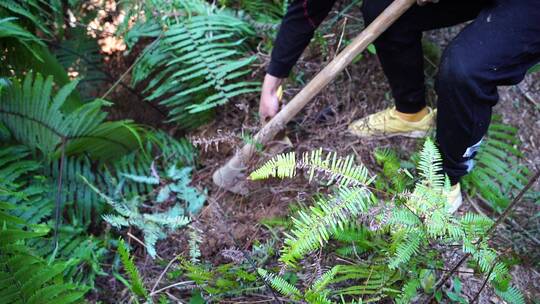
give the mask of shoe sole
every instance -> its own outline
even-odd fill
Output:
[[[360,138],[369,139],[383,139],[396,137],[401,136],[401,137],[414,138],[422,138],[426,137],[428,132],[426,131],[418,131],[404,132],[394,133],[382,135],[359,135],[354,133],[354,131],[350,131],[351,133],[352,134]]]

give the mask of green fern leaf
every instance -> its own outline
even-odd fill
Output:
[[[53,85],[52,76],[45,79],[38,73],[35,78],[31,72],[24,79],[22,84],[15,79],[11,85],[0,92],[0,120],[11,132],[15,139],[28,146],[40,150],[47,158],[53,158],[54,153],[59,153],[59,149],[62,143],[69,143],[65,150],[69,153],[77,153],[86,152],[97,159],[108,159],[116,157],[132,150],[135,146],[140,144],[139,128],[126,121],[105,122],[106,114],[100,110],[106,103],[98,100],[93,102],[87,103],[70,113],[65,113],[62,109],[67,97],[75,85],[69,84],[60,90],[55,97],[51,97]]]
[[[371,202],[371,194],[366,188],[340,188],[335,195],[327,199],[323,198],[317,200],[315,206],[310,208],[309,212],[301,211],[293,220],[294,228],[293,226],[292,235],[287,235],[280,259],[281,262],[292,265],[306,254],[318,248],[328,241],[329,237],[338,229],[342,229],[353,219],[359,214],[366,211]]]
[[[133,261],[133,258],[130,256],[129,251],[123,240],[120,240],[118,244],[118,253],[120,256],[124,268],[128,275],[132,291],[138,296],[142,298],[146,299],[148,298],[148,294],[138,270]]]
[[[510,287],[504,291],[498,290],[496,287],[495,290],[496,294],[500,296],[502,299],[511,304],[525,304],[526,302],[523,295],[520,290],[513,286]]]
[[[261,275],[265,281],[266,281],[276,290],[281,294],[285,296],[289,297],[294,300],[302,299],[302,293],[294,286],[286,281],[281,277],[277,275],[268,272],[264,269],[260,268],[258,270],[259,275]]]
[[[256,56],[249,56],[245,50],[245,39],[254,35],[253,31],[248,24],[226,10],[219,10],[203,1],[193,0],[185,3],[181,9],[187,13],[187,17],[180,19],[163,19],[167,21],[161,36],[156,42],[148,46],[138,60],[133,71],[133,81],[135,85],[146,79],[150,80],[144,90],[148,95],[147,100],[156,101],[170,108],[170,122],[180,122],[184,128],[190,128],[205,121],[209,110],[228,102],[233,98],[239,95],[258,91],[260,86],[258,82],[241,81],[244,75],[250,74],[250,65],[256,60]],[[155,23],[150,26],[138,25],[128,35],[131,41],[143,35],[140,32],[141,27],[152,29],[153,36],[158,35]],[[149,9],[153,4],[147,4]]]
[[[424,178],[424,182],[433,187],[442,188],[444,184],[444,176],[439,172],[442,172],[442,163],[441,156],[434,143],[429,139],[427,139],[424,144],[423,148],[420,153],[420,160],[418,164],[419,174]]]
[[[465,189],[472,193],[476,193],[492,206],[497,211],[502,211],[510,202],[509,197],[513,197],[509,193],[517,192],[518,190],[523,188],[528,179],[528,169],[519,163],[522,155],[518,148],[520,144],[518,137],[516,128],[502,123],[500,116],[494,115],[493,122],[490,126],[485,140],[479,150],[476,159],[477,164],[474,170],[464,178],[462,183]],[[533,199],[539,196],[538,191],[529,194],[528,197]]]
[[[409,261],[413,255],[418,254],[420,246],[424,236],[423,237],[422,232],[418,231],[411,231],[406,234],[404,239],[397,245],[397,249],[395,255],[391,260],[389,264],[389,269],[395,269],[399,266]]]

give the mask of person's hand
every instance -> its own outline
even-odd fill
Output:
[[[278,96],[278,91],[280,86],[282,82],[282,79],[266,74],[262,87],[259,108],[259,113],[260,119],[262,123],[266,123],[269,119],[276,115],[279,110],[280,102],[280,96]]]
[[[417,0],[417,4],[421,6],[422,6],[428,3],[437,3],[440,1],[438,0]]]

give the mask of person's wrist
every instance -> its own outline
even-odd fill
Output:
[[[262,89],[262,93],[266,93],[275,94],[280,86],[283,80],[284,79],[273,76],[269,74],[266,74],[265,77]]]

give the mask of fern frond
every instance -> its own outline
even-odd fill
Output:
[[[204,112],[226,103],[231,99],[242,94],[259,91],[259,82],[242,81],[243,76],[251,72],[249,67],[256,57],[247,55],[245,51],[245,39],[254,35],[253,31],[247,23],[225,10],[219,10],[203,1],[188,1],[181,10],[187,13],[187,17],[180,19],[167,19],[162,35],[156,43],[149,46],[138,60],[133,71],[133,81],[136,85],[146,79],[150,79],[144,91],[149,93],[148,100],[157,101],[171,109],[169,115],[170,121],[181,123],[186,129],[205,121],[197,118],[206,118]]]
[[[0,201],[5,201],[12,204],[17,207],[11,210],[10,214],[20,218],[29,224],[40,224],[48,220],[52,213],[53,207],[53,203],[49,195],[51,187],[49,183],[38,177],[31,177],[39,175],[43,165],[36,161],[27,159],[31,152],[28,148],[21,146],[8,146],[0,148]]]
[[[140,183],[152,185],[157,185],[159,184],[159,180],[158,177],[150,176],[146,176],[123,173],[122,176],[137,183]]]
[[[146,248],[151,257],[155,257],[157,254],[155,247],[157,241],[163,239],[167,236],[167,232],[173,231],[190,223],[190,218],[185,214],[195,214],[201,209],[206,199],[205,194],[190,186],[189,187],[191,167],[178,169],[174,163],[168,169],[166,173],[166,183],[160,183],[159,173],[153,169],[148,168],[155,176],[138,176],[126,174],[124,175],[139,183],[147,183],[153,186],[158,186],[163,187],[157,193],[156,202],[161,203],[171,197],[173,202],[177,202],[170,208],[161,212],[142,212],[139,207],[146,199],[146,197],[134,196],[129,200],[125,200],[121,195],[118,200],[105,194],[83,177],[81,177],[88,185],[95,192],[115,210],[119,214],[111,214],[103,215],[102,218],[116,228],[131,227],[136,227],[142,231]]]
[[[129,122],[124,121],[110,122],[105,122],[106,115],[100,108],[107,103],[99,100],[87,103],[69,113],[65,113],[62,108],[67,98],[74,89],[78,82],[73,82],[60,89],[56,95],[52,98],[53,80],[51,76],[45,79],[39,74],[34,77],[32,73],[28,73],[22,84],[13,79],[12,85],[0,91],[0,120],[11,132],[15,139],[28,146],[40,150],[47,158],[52,158],[54,153],[58,153],[58,149],[62,143],[68,143],[67,152],[72,153],[88,152],[93,157],[104,159],[109,159],[117,156],[116,151],[121,155],[132,150],[135,146],[140,144],[139,130]]]
[[[252,180],[260,180],[269,178],[273,177],[284,178],[291,178],[296,176],[296,171],[297,167],[296,156],[295,152],[288,152],[290,153],[280,154],[275,157],[267,162],[262,166],[258,169],[252,172],[249,177]]]
[[[476,165],[474,170],[464,178],[462,183],[465,189],[480,196],[492,206],[497,211],[501,211],[510,203],[509,198],[513,196],[508,194],[523,188],[527,181],[528,169],[519,162],[523,154],[518,149],[520,144],[516,127],[501,123],[501,116],[494,115],[493,122],[490,126],[486,137],[480,147],[476,156]],[[537,191],[529,194],[528,198],[540,197]]]
[[[468,234],[470,239],[473,239],[487,232],[493,223],[493,220],[485,216],[470,212],[463,215],[460,220],[460,223],[464,232]]]
[[[444,184],[444,176],[445,175],[441,174],[442,170],[442,161],[441,156],[435,145],[431,139],[427,139],[424,144],[423,148],[420,153],[420,159],[418,165],[419,174],[423,177],[425,183],[430,186],[436,188],[442,188]]]
[[[330,153],[323,155],[322,149],[304,153],[301,160],[296,160],[296,156],[294,152],[279,155],[265,163],[263,166],[250,174],[250,179],[254,180],[265,179],[271,177],[286,178],[291,178],[295,176],[298,169],[306,170],[309,176],[310,181],[316,176],[324,178],[329,184],[334,183],[343,186],[365,186],[370,183],[368,180],[368,174],[367,169],[363,166],[356,165],[352,156],[344,158],[338,157],[336,153]]]
[[[104,86],[108,78],[104,71],[103,58],[100,52],[100,48],[96,39],[89,36],[85,28],[74,28],[70,30],[70,38],[53,45],[55,54],[58,59],[59,63],[63,66],[65,70],[72,71],[77,73],[77,77],[81,79],[78,88],[81,93],[83,99],[88,100],[97,95],[96,88]]]
[[[391,269],[395,269],[404,263],[408,262],[412,256],[418,253],[421,243],[424,238],[422,231],[408,231],[405,236],[403,240],[398,243],[396,251],[394,257],[390,260],[389,267]]]
[[[524,304],[526,303],[523,295],[521,291],[515,287],[514,286],[510,286],[505,290],[503,291],[496,288],[494,289],[496,294],[500,296],[503,300],[511,304]]]
[[[59,25],[63,25],[63,10],[57,10],[50,2],[37,0],[20,1],[12,0],[5,0],[0,2],[0,44],[0,55],[3,59],[0,69],[0,75],[10,77],[24,75],[31,70],[46,75],[52,75],[60,86],[65,85],[69,83],[69,78],[65,70],[58,62],[56,58],[48,49],[41,39],[52,38],[52,28],[60,29],[62,27],[52,25],[50,21],[59,16],[61,21]],[[72,109],[81,105],[80,96],[75,92],[68,97],[66,104],[66,108]],[[33,35],[37,32],[41,33],[40,37]]]
[[[421,283],[420,280],[416,279],[409,280],[403,285],[402,290],[402,294],[396,299],[396,303],[402,304],[411,303],[412,299],[417,295],[417,290],[421,287]]]
[[[103,184],[100,176],[96,174],[91,161],[87,156],[80,156],[78,157],[67,157],[64,161],[62,176],[62,183],[61,200],[66,206],[67,212],[80,223],[87,226],[93,219],[95,214],[102,214],[104,205],[100,202],[99,197],[81,178],[83,175],[91,184]],[[54,160],[50,165],[46,167],[45,174],[52,178],[52,184],[57,185],[59,176],[60,160]],[[56,188],[52,187],[51,197],[54,197]]]
[[[304,296],[306,302],[310,304],[332,304],[336,303],[332,301],[328,298],[328,295],[326,295],[330,292],[327,290],[323,292],[313,292],[309,290],[308,290]]]
[[[431,214],[431,216],[427,217],[424,223],[427,229],[427,233],[429,237],[434,238],[441,238],[447,236],[448,228],[452,226],[451,223],[452,218],[450,214],[444,208],[440,208],[435,210]]]
[[[202,242],[202,239],[200,235],[200,231],[196,228],[192,227],[190,231],[189,246],[189,253],[190,259],[193,264],[196,264],[200,262],[201,252],[199,247]]]
[[[372,235],[370,231],[365,227],[361,225],[356,222],[351,222],[342,229],[338,229],[333,237],[336,241],[347,243],[353,243],[357,245],[364,245],[367,247],[372,247],[367,243],[370,243],[369,239]]]
[[[162,131],[153,131],[146,134],[145,141],[141,148],[115,161],[107,174],[106,181],[111,189],[118,187],[119,194],[129,198],[133,195],[141,195],[152,192],[152,185],[156,183],[156,177],[152,175],[152,166],[156,165],[155,160],[160,160],[167,166],[193,166],[195,163],[195,151],[192,145],[185,139],[176,139],[168,135]],[[136,181],[136,176],[150,178],[146,180],[146,183],[141,183]],[[190,178],[186,171],[186,179]],[[135,180],[130,179],[132,176]]]
[[[16,15],[20,18],[29,21],[34,28],[38,29],[47,35],[51,35],[52,33],[50,29],[46,26],[48,23],[49,16],[43,17],[39,15],[45,13],[44,8],[40,4],[41,1],[22,1],[24,2],[16,1],[5,0],[0,2],[0,7],[8,11],[9,15]]]
[[[161,130],[157,130],[146,135],[147,142],[144,151],[153,155],[153,157],[160,156],[169,161],[176,162],[180,166],[193,166],[195,163],[195,159],[196,151],[192,144],[185,138],[178,139],[174,138]]]
[[[145,287],[140,274],[136,266],[133,261],[133,259],[130,255],[129,251],[123,240],[118,241],[118,253],[119,255],[125,270],[128,275],[132,291],[138,296],[147,300],[148,296],[148,292]]]
[[[287,6],[287,1],[276,1],[254,0],[240,0],[242,1],[237,1],[240,8],[244,10],[259,22],[271,23],[279,23],[279,22],[283,16]]]
[[[35,225],[27,225],[24,220],[14,216],[7,217],[3,216],[5,208],[0,206],[0,217],[3,217],[3,226],[0,230],[0,297],[3,303],[77,303],[89,289],[85,286],[79,285],[64,281],[64,273],[72,263],[64,262],[48,262],[34,254],[26,243],[47,234],[47,230]]]
[[[321,174],[330,181],[327,181],[330,183],[335,183],[344,186],[364,186],[368,184],[368,176],[367,169],[363,166],[355,165],[354,158],[352,155],[345,158],[339,158],[336,153],[329,153],[323,160],[322,150],[317,150],[310,153],[304,153],[302,159],[300,166],[308,169],[310,182],[316,173]]]
[[[309,212],[304,211],[300,211],[297,217],[293,218],[293,226],[292,235],[287,235],[280,259],[284,264],[294,265],[297,259],[301,258],[306,254],[318,248],[328,241],[329,237],[338,229],[342,229],[347,223],[353,219],[360,213],[366,211],[371,202],[371,194],[366,188],[339,188],[335,195],[325,198],[321,198],[316,201],[315,206],[311,207]]]
[[[363,296],[366,301],[371,302],[370,297],[376,297],[377,295],[390,294],[393,292],[389,287],[399,279],[398,273],[389,269],[386,265],[380,264],[371,265],[360,263],[349,265],[339,265],[335,278],[332,281],[332,283],[339,283],[332,293],[342,296],[349,295],[356,295]],[[348,284],[342,284],[346,282]]]
[[[39,45],[44,46],[44,43],[34,35],[14,22],[18,19],[14,17],[9,17],[5,18],[0,18],[0,36],[4,39],[9,38],[14,39],[18,42],[37,59],[41,59],[38,52],[35,52],[34,49],[35,45]]]
[[[400,167],[400,161],[396,152],[390,149],[376,149],[374,153],[375,160],[378,164],[383,166],[383,171],[384,175],[389,177],[393,176],[397,174]]]
[[[388,220],[388,224],[392,224],[398,226],[413,227],[417,227],[422,224],[421,223],[421,222],[417,215],[415,214],[410,210],[406,208],[402,208],[396,207],[392,212],[391,216]]]
[[[261,275],[265,281],[266,281],[277,291],[281,294],[295,300],[298,300],[302,298],[301,292],[294,286],[286,281],[281,277],[277,275],[270,273],[264,269],[260,268],[258,270],[259,275]]]
[[[336,265],[326,272],[314,282],[310,288],[311,291],[316,292],[322,292],[324,288],[331,283],[334,278],[339,270],[340,265]]]
[[[375,158],[377,163],[382,166],[383,172],[382,176],[379,176],[377,184],[382,185],[387,185],[389,180],[391,181],[391,185],[385,186],[387,192],[394,193],[400,193],[404,191],[406,187],[412,180],[412,178],[406,169],[402,171],[401,163],[399,158],[396,152],[390,149],[376,149],[374,153]]]

